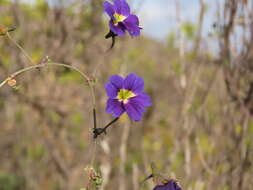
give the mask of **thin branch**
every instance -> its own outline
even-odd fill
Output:
[[[65,64],[59,63],[42,63],[40,64],[28,67],[25,68],[18,71],[14,73],[9,77],[7,77],[4,81],[0,83],[0,88],[4,85],[10,80],[17,76],[18,75],[22,73],[36,68],[40,68],[46,66],[44,65],[49,65],[62,66],[73,70],[77,72],[84,78],[86,82],[88,82],[91,92],[93,107],[94,109],[95,107],[95,96],[94,89],[91,83],[92,83],[92,80],[85,74],[77,68],[73,66]],[[21,46],[10,36],[8,32],[7,31],[7,35],[8,37],[14,45],[20,49],[24,56],[28,59],[30,63],[34,64],[31,58]]]
[[[10,36],[9,32],[6,33],[8,34],[6,34],[8,38],[9,38],[12,43],[14,43],[14,45],[18,47],[26,58],[28,59],[31,64],[34,64],[31,58],[21,46]]]
[[[81,71],[77,68],[73,66],[61,63],[43,63],[39,64],[27,67],[17,71],[13,73],[8,77],[0,83],[0,88],[2,87],[10,80],[25,72],[35,69],[40,68],[47,66],[58,66],[68,68],[79,73],[81,75],[85,82],[88,82],[89,87],[90,87],[92,99],[93,108],[95,108],[95,96],[94,89],[88,76]]]
[[[77,68],[73,66],[61,63],[43,63],[39,64],[27,67],[17,71],[13,73],[3,81],[0,84],[0,88],[4,86],[8,81],[9,80],[16,77],[21,74],[28,71],[35,69],[40,68],[47,66],[59,66],[68,68],[77,72],[81,74],[80,75],[85,79],[85,82],[89,81],[89,77],[82,72]]]

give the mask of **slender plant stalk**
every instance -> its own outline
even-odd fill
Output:
[[[7,36],[10,40],[16,47],[20,49],[24,56],[28,59],[30,63],[34,64],[34,63],[31,58],[21,46],[13,39],[9,33],[8,31],[6,35],[7,35]]]
[[[109,127],[119,119],[119,117],[118,117],[114,119],[103,128],[104,131],[106,131],[108,127]]]
[[[0,88],[5,85],[8,81],[8,80],[12,79],[25,72],[35,69],[47,66],[59,66],[63,67],[68,68],[77,72],[81,74],[80,75],[86,80],[84,81],[88,81],[89,80],[88,76],[87,76],[82,72],[80,70],[73,66],[61,63],[43,63],[36,65],[27,67],[17,71],[13,73],[3,81],[0,84]]]
[[[97,109],[93,108],[93,117],[94,127],[93,125],[95,131],[96,127],[97,129],[97,125],[96,114],[96,110]]]
[[[88,83],[91,91],[92,101],[92,107],[95,108],[95,94],[93,86],[89,77],[77,68],[73,66],[65,64],[59,63],[43,63],[35,65],[31,58],[27,53],[11,36],[7,31],[7,36],[10,40],[22,53],[29,61],[29,62],[34,65],[27,67],[26,67],[13,73],[6,78],[5,80],[0,83],[0,88],[4,86],[8,81],[14,78],[20,74],[31,70],[34,69],[43,67],[48,66],[59,66],[63,67],[68,68],[77,72],[82,76],[86,83],[87,81]]]
[[[10,80],[25,72],[35,69],[48,66],[56,66],[68,68],[79,73],[81,75],[85,82],[88,82],[91,92],[92,100],[92,105],[94,109],[95,107],[95,97],[93,85],[90,82],[90,81],[89,77],[77,68],[73,66],[61,63],[43,63],[39,64],[27,67],[17,71],[8,76],[7,78],[0,83],[0,88],[2,87]]]

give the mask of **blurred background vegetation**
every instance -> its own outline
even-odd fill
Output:
[[[146,113],[142,121],[137,123],[132,122],[125,116],[109,130],[107,135],[99,137],[97,151],[94,164],[104,177],[101,189],[136,190],[140,189],[140,181],[150,173],[149,165],[152,160],[157,164],[162,173],[166,173],[178,179],[184,190],[253,190],[253,160],[253,58],[253,0],[230,0],[218,1],[212,16],[217,20],[212,25],[207,38],[203,36],[203,25],[208,7],[204,0],[199,0],[198,18],[195,23],[181,21],[182,11],[180,1],[170,1],[175,7],[177,27],[169,33],[166,39],[158,41],[144,36],[135,39],[128,37],[118,38],[114,50],[105,53],[111,42],[104,39],[104,35],[108,32],[107,20],[104,16],[102,8],[102,0],[82,1],[55,1],[53,5],[43,0],[37,0],[31,4],[17,1],[0,0],[0,26],[16,26],[17,30],[11,35],[31,56],[35,65],[48,55],[52,61],[72,65],[79,68],[90,76],[96,77],[97,81],[95,88],[98,117],[98,125],[102,127],[106,123],[111,120],[111,116],[105,113],[106,96],[103,85],[110,75],[118,73],[125,75],[133,71],[144,78],[146,91],[152,96],[153,105]],[[0,89],[0,190],[70,190],[79,189],[87,184],[87,175],[84,170],[93,157],[94,145],[92,138],[92,106],[88,85],[83,82],[78,74],[67,69],[51,67],[40,68],[16,77],[18,90],[13,89],[7,85]],[[31,64],[7,37],[0,37],[0,79],[4,80],[10,74]],[[148,182],[142,189],[152,189],[152,183]],[[210,48],[208,43],[217,44]],[[98,71],[94,73],[99,64]]]

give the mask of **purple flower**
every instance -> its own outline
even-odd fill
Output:
[[[176,182],[171,180],[172,181],[168,181],[170,182],[163,184],[165,185],[158,185],[152,190],[182,190],[182,189]]]
[[[109,3],[111,2],[106,1],[103,3],[104,9],[104,10],[110,17],[109,26],[111,31],[115,34],[119,36],[123,36],[124,35],[126,30],[128,31],[131,36],[139,36],[140,34],[139,20],[137,16],[132,14],[130,14],[130,8],[126,1],[127,0],[114,0],[114,4]]]
[[[133,74],[129,74],[126,78],[122,78],[121,76],[117,75],[112,75],[109,80],[110,81],[105,84],[105,87],[107,94],[109,98],[107,102],[106,112],[112,114],[114,118],[115,117],[119,117],[125,112],[127,113],[131,120],[136,121],[137,121],[141,120],[142,116],[145,111],[145,107],[151,106],[151,100],[149,96],[143,92],[144,88],[144,80],[140,77],[135,74],[131,73]]]

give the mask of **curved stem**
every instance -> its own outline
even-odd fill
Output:
[[[89,79],[89,77],[82,72],[80,70],[73,66],[61,63],[43,63],[36,65],[27,67],[17,71],[13,73],[0,84],[0,89],[10,78],[14,78],[23,73],[29,71],[33,69],[44,67],[48,65],[56,66],[60,66],[68,68],[73,70],[79,73],[85,80],[86,81],[90,80]]]
[[[77,68],[69,65],[58,63],[46,63],[49,65],[62,66],[76,71],[81,74],[81,75],[88,83],[91,91],[92,101],[92,107],[95,108],[95,96],[94,89],[90,81],[88,76],[86,75],[81,71]],[[1,83],[0,84],[0,88],[4,85],[12,78],[13,78],[22,73],[30,70],[36,68],[44,67],[46,64],[43,63],[43,64],[34,65],[34,66],[27,67],[16,72],[11,75],[12,76],[7,78]],[[34,63],[31,58],[26,52],[11,36],[7,31],[7,36],[14,45],[21,50],[22,54],[28,59],[31,64],[35,64]]]
[[[41,63],[41,64],[30,66],[17,71],[13,73],[3,81],[0,84],[0,88],[4,86],[10,79],[14,78],[23,73],[29,71],[33,69],[39,68],[47,66],[59,66],[63,67],[68,68],[75,71],[79,73],[85,81],[86,83],[87,81],[90,87],[91,91],[93,106],[94,108],[95,104],[95,99],[94,90],[92,85],[89,80],[89,77],[77,68],[73,66],[61,63]]]
[[[95,99],[94,90],[91,84],[88,76],[83,73],[83,72],[76,68],[72,66],[64,64],[58,63],[46,63],[49,64],[59,66],[63,66],[67,68],[69,68],[76,71],[82,75],[88,83],[92,92],[92,96],[93,108],[95,105]],[[13,39],[9,33],[10,32],[7,32],[7,36],[10,40],[16,47],[20,49],[24,56],[28,59],[31,64],[35,64],[34,63],[31,58],[23,48]],[[21,73],[25,72],[34,68],[39,68],[45,66],[45,64],[39,64],[37,65],[28,67],[20,70],[12,74],[12,78],[20,74]],[[0,89],[7,81],[8,83],[9,78],[8,78],[0,84]]]

